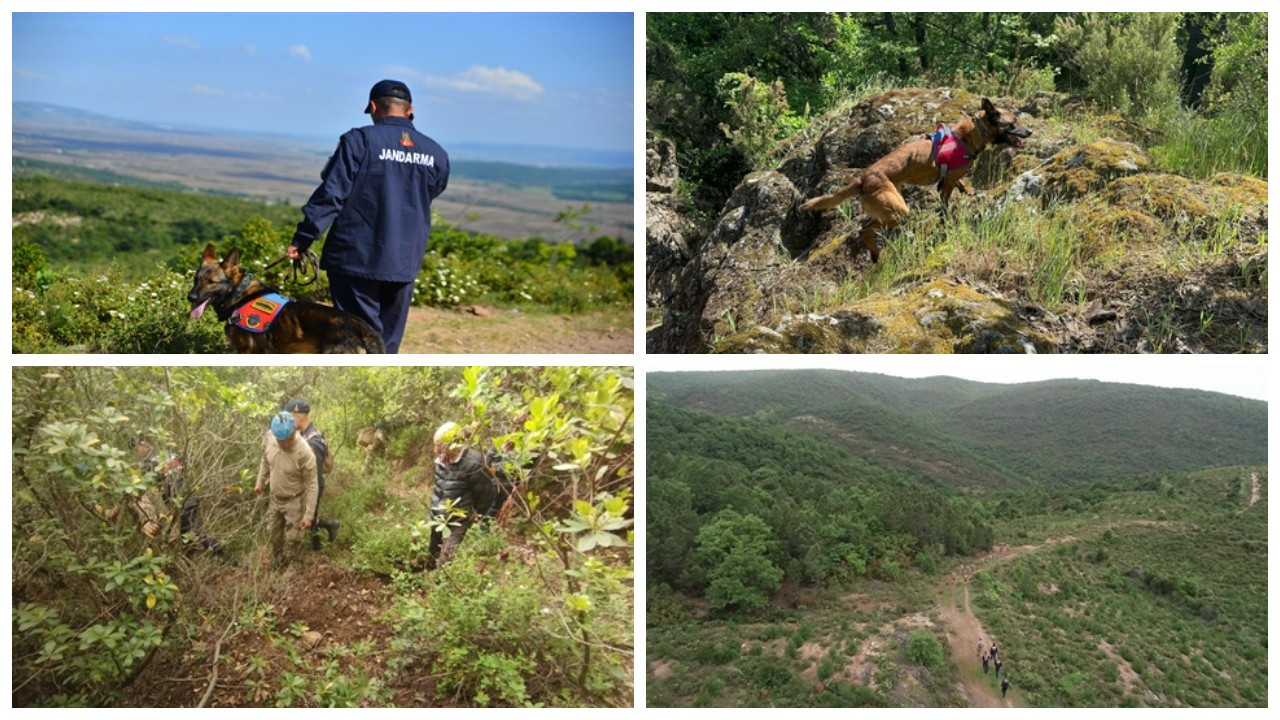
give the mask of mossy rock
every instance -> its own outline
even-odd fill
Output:
[[[974,289],[942,278],[920,287],[888,296],[869,298],[829,313],[788,316],[775,328],[757,327],[725,338],[716,344],[714,351],[724,353],[920,353],[943,354],[966,353],[1036,353],[1053,351],[1054,343],[1020,319],[1014,307],[1002,299],[985,295]]]
[[[1073,199],[1097,193],[1117,178],[1145,172],[1151,167],[1148,157],[1137,145],[1105,138],[1086,145],[1074,145],[1059,152],[1038,166],[1019,175],[1007,191],[1015,199],[1040,198],[1047,201]]]
[[[1105,196],[1107,203],[1123,208],[1132,208],[1161,219],[1174,219],[1189,216],[1200,217],[1209,213],[1211,207],[1205,200],[1204,185],[1180,176],[1158,173],[1146,173],[1140,175],[1118,178],[1107,189]]]

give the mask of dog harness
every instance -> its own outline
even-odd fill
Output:
[[[955,136],[951,128],[942,123],[938,123],[936,131],[930,136],[932,141],[931,154],[931,160],[940,170],[938,185],[940,189],[949,169],[963,169],[969,165],[973,157],[961,140]]]
[[[267,331],[281,310],[291,300],[277,293],[268,293],[246,303],[233,311],[228,322],[246,331],[260,333]]]

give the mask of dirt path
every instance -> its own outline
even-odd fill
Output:
[[[1251,507],[1259,501],[1260,497],[1260,480],[1257,472],[1253,472],[1251,475],[1252,491],[1249,506]]]
[[[988,683],[989,676],[979,672],[980,664],[977,659],[977,646],[979,641],[989,645],[990,638],[970,608],[968,580],[949,588],[948,596],[941,605],[942,620],[947,629],[947,638],[953,655],[960,667],[960,677],[970,701],[971,707],[1014,707],[1014,698],[1002,698],[997,690]]]
[[[400,353],[480,353],[503,354],[530,353],[630,354],[634,352],[633,317],[628,309],[612,309],[572,315],[523,312],[517,309],[481,308],[479,316],[469,308],[462,310],[416,307],[411,309],[405,336],[400,349]]]
[[[972,611],[970,603],[970,584],[974,574],[1041,548],[1079,541],[1077,536],[1065,535],[1060,537],[1046,539],[1042,544],[1017,546],[999,545],[973,563],[962,565],[947,576],[941,591],[939,609],[953,657],[960,669],[961,679],[973,707],[1019,707],[1017,690],[1012,688],[1008,698],[1002,698],[997,687],[982,673],[977,651],[979,638],[988,646],[993,638],[986,632]],[[1178,522],[1133,519],[1107,523],[1093,528],[1100,533],[1108,529],[1129,526],[1161,527],[1173,529],[1192,528],[1196,526]],[[1122,674],[1134,672],[1125,661],[1121,667]],[[1126,693],[1131,687],[1133,677],[1126,677]]]

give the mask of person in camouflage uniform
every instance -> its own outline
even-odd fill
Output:
[[[434,484],[431,500],[431,515],[434,522],[446,521],[450,532],[446,538],[440,527],[433,527],[428,548],[428,569],[434,569],[448,561],[462,541],[467,531],[479,516],[488,514],[499,494],[499,486],[484,454],[459,442],[464,434],[456,423],[448,422],[439,427],[434,436]],[[453,516],[446,513],[446,504],[452,500]]]
[[[271,428],[264,438],[263,454],[254,491],[259,496],[266,490],[269,499],[268,518],[274,563],[281,565],[288,561],[294,553],[306,530],[310,528],[315,517],[318,494],[318,475],[315,455],[310,446],[297,435],[293,414],[281,411],[271,422]]]
[[[161,453],[146,437],[135,436],[130,439],[130,445],[144,472],[156,473],[156,485],[128,505],[138,519],[142,533],[149,538],[163,537],[169,542],[178,542],[182,536],[190,534],[200,541],[205,549],[215,554],[221,554],[224,548],[218,540],[205,534],[199,515],[199,501],[193,496],[186,494],[185,466],[182,457],[172,452]],[[173,506],[180,502],[181,510],[178,523],[174,523]]]
[[[335,542],[340,523],[336,520],[319,518],[319,502],[324,493],[326,472],[333,470],[327,443],[319,429],[311,423],[309,415],[310,407],[305,399],[295,398],[285,405],[285,410],[293,414],[298,435],[311,447],[316,459],[318,488],[316,511],[310,531],[310,542],[313,550],[320,550],[320,530],[327,531],[330,545]]]

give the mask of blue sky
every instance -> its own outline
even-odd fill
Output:
[[[630,150],[634,141],[632,13],[568,14],[469,13],[456,14],[204,13],[14,13],[13,18],[13,99],[19,101],[48,102],[127,119],[327,138],[368,122],[362,112],[370,87],[383,77],[405,81],[413,94],[417,128],[443,143],[472,142]]]

